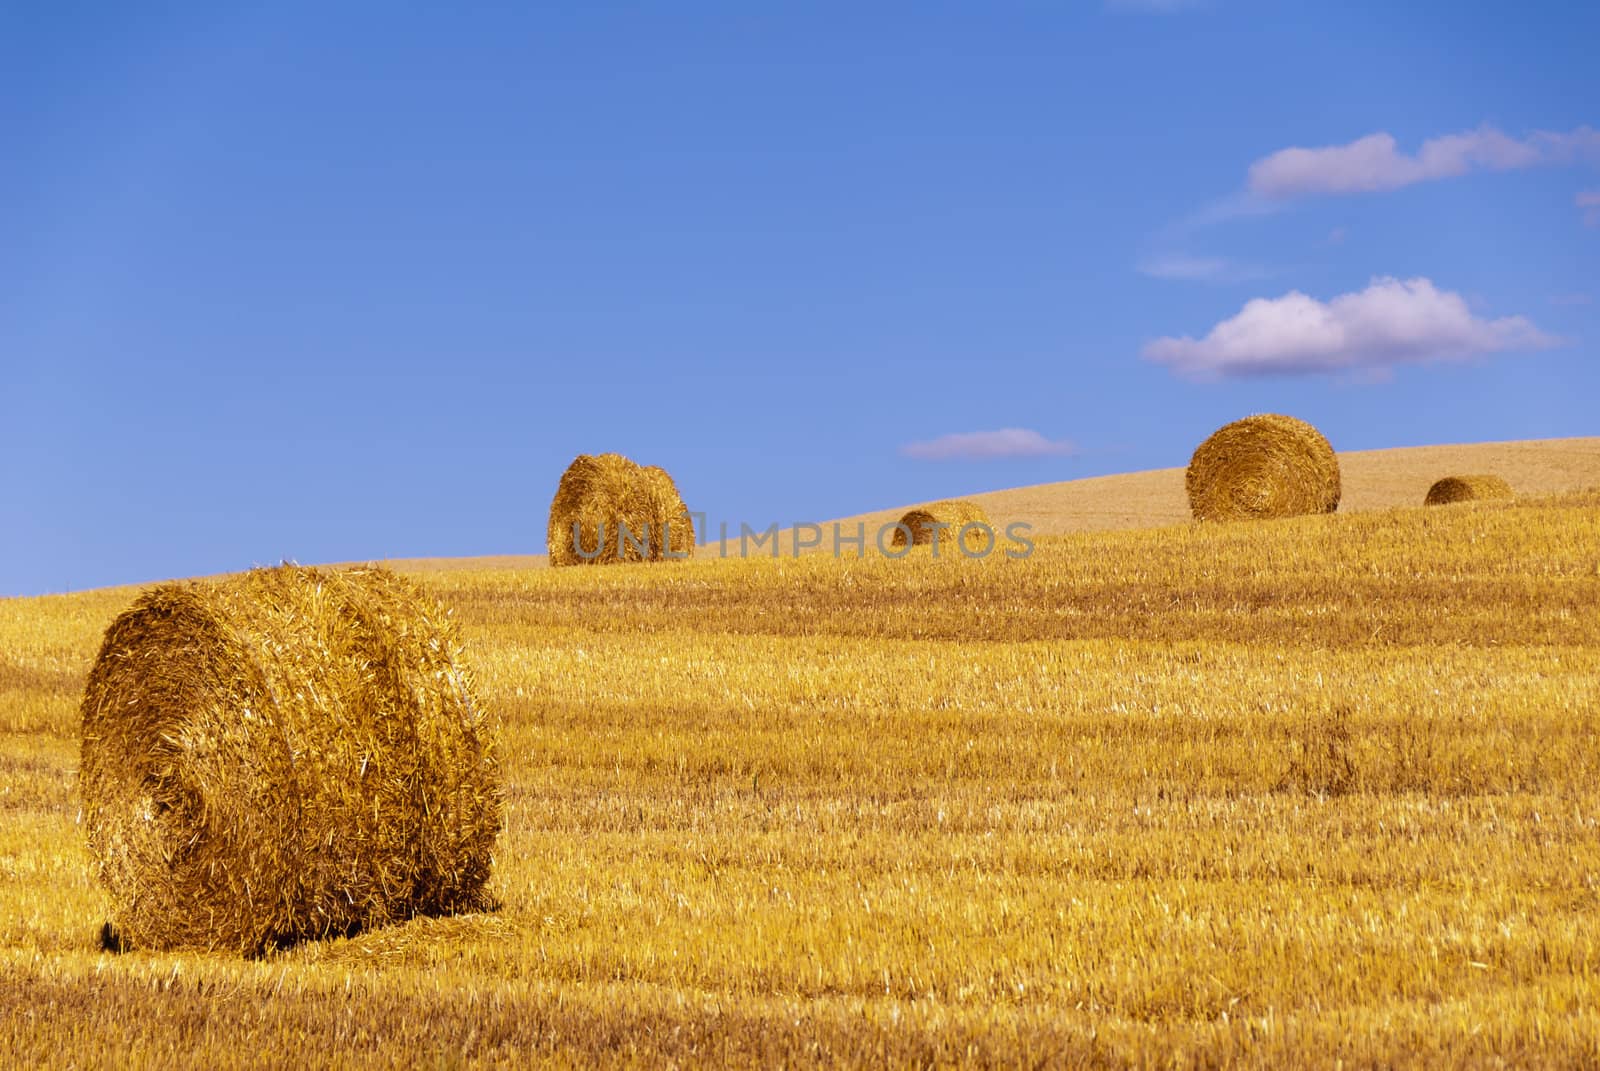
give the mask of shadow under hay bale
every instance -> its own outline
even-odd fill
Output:
[[[485,889],[502,812],[500,772],[486,715],[477,701],[444,610],[407,581],[377,567],[340,571],[283,566],[216,581],[164,585],[148,590],[110,626],[87,682],[82,705],[81,786],[89,850],[113,905],[102,943],[119,949],[213,949],[255,954],[300,940],[347,934],[398,920],[492,907]]]
[[[553,566],[588,565],[687,557],[694,552],[694,525],[670,475],[657,466],[643,467],[617,453],[578,456],[564,472],[551,505],[547,533],[548,562]]]
[[[1328,441],[1311,424],[1280,414],[1259,414],[1225,425],[1205,440],[1194,452],[1186,473],[1186,485],[1192,513],[1199,520],[1265,519],[1336,512],[1342,492],[1338,460]]]
[[[937,537],[938,553],[960,553],[963,549],[968,555],[981,556],[993,551],[997,535],[983,507],[969,500],[944,500],[912,509],[902,516],[891,540],[891,548],[906,547],[908,530],[912,546],[932,545]]]
[[[1424,505],[1438,505],[1469,501],[1484,501],[1511,500],[1515,496],[1508,482],[1496,475],[1481,474],[1482,475],[1448,476],[1436,481],[1430,488],[1425,498]]]

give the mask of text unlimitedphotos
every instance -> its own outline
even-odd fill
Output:
[[[718,557],[780,557],[780,535],[787,530],[789,556],[796,557],[808,549],[829,552],[835,557],[865,557],[869,546],[888,558],[903,558],[914,550],[915,535],[905,522],[884,523],[869,534],[867,522],[843,523],[794,522],[786,527],[774,522],[759,530],[741,521],[735,535],[728,521],[722,521],[717,539],[704,538],[704,545],[718,547]],[[922,543],[933,557],[958,555],[970,559],[982,559],[997,553],[1011,559],[1025,559],[1033,553],[1032,526],[1025,522],[1011,522],[999,534],[989,523],[971,522],[958,526],[934,521],[921,526]],[[672,551],[671,522],[662,522],[660,543],[652,544],[653,527],[647,523],[636,529],[624,522],[613,525],[602,523],[585,535],[580,522],[573,522],[574,552],[586,562],[599,558],[613,541],[619,556],[648,557],[651,545],[660,546],[663,559],[690,558],[690,551]],[[707,536],[705,513],[692,513],[687,516],[698,521],[693,530]]]

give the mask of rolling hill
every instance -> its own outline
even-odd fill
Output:
[[[1543,495],[1600,486],[1600,437],[1425,446],[1340,453],[1343,490],[1340,512],[1356,512],[1421,505],[1428,488],[1437,478],[1450,474],[1495,473],[1505,477],[1519,495]],[[1183,523],[1190,519],[1184,483],[1184,468],[1177,467],[1020,487],[967,496],[983,506],[999,529],[1014,521],[1028,521],[1037,535],[1144,528]],[[543,564],[544,554],[459,558],[391,559],[395,567],[424,572],[472,568],[528,567]],[[870,533],[880,524],[893,522],[916,502],[832,521],[852,529],[857,522],[865,522]],[[789,553],[787,535],[780,538],[780,552]],[[715,552],[700,551],[702,556],[715,557]]]
[[[107,625],[133,598],[129,588],[0,601],[0,991],[0,1048],[15,1066],[211,1067],[394,1066],[1589,1067],[1600,1048],[1600,966],[1594,922],[1600,878],[1600,489],[1456,506],[1042,536],[1029,560],[768,558],[593,569],[418,567],[460,629],[503,764],[505,817],[491,880],[499,911],[418,918],[244,958],[220,952],[104,949],[111,904],[88,864],[80,776],[83,686]],[[206,778],[168,779],[180,815],[146,797],[129,800],[159,851],[191,852],[195,835],[173,823],[222,791]],[[129,745],[152,779],[170,747],[209,753],[215,738],[185,730]],[[1357,496],[1407,493],[1393,456],[1371,473],[1351,465]],[[359,749],[316,758],[330,777],[369,777]],[[1529,486],[1502,451],[1492,467]]]

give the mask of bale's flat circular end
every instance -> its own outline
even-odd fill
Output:
[[[551,566],[592,565],[632,561],[652,561],[687,558],[693,555],[695,536],[692,520],[671,476],[659,466],[641,466],[621,454],[579,455],[563,473],[551,505],[547,533],[547,549]]]
[[[88,848],[112,909],[105,931],[120,949],[229,949],[245,953],[406,918],[482,907],[502,810],[499,772],[490,729],[443,608],[399,576],[382,569],[322,570],[288,566],[215,580],[150,588],[111,625],[87,680],[82,705],[81,788]]]
[[[1341,493],[1339,462],[1329,442],[1311,424],[1282,414],[1257,414],[1229,424],[1217,430],[1195,450],[1186,473],[1186,486],[1193,516],[1200,520],[1262,519],[1336,512]]]
[[[914,508],[902,516],[892,538],[891,548],[906,547],[908,531],[912,546],[936,545],[941,552],[948,548],[956,551],[958,538],[961,547],[970,555],[987,553],[994,545],[993,527],[985,510],[975,502],[964,500],[945,500]]]
[[[1448,476],[1436,481],[1430,488],[1425,498],[1424,505],[1441,505],[1469,501],[1500,501],[1514,499],[1514,494],[1508,483],[1501,477],[1491,474]]]

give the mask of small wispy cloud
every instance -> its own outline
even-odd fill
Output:
[[[1262,197],[1246,191],[1229,195],[1213,200],[1191,214],[1166,228],[1166,234],[1169,239],[1176,239],[1196,231],[1239,220],[1275,215],[1285,210],[1287,203]]]
[[[1148,257],[1138,263],[1137,270],[1142,274],[1157,279],[1222,283],[1256,280],[1268,277],[1271,273],[1256,266],[1240,264],[1224,257],[1201,257],[1174,253]]]
[[[1563,307],[1586,306],[1593,301],[1591,294],[1576,292],[1567,294],[1554,295],[1548,299],[1550,304]]]
[[[1575,204],[1584,211],[1584,223],[1589,226],[1600,226],[1600,190],[1581,191],[1576,195]]]
[[[1205,337],[1161,337],[1144,346],[1143,356],[1191,379],[1213,379],[1264,375],[1339,372],[1380,372],[1399,364],[1455,359],[1504,351],[1542,349],[1561,344],[1520,315],[1489,320],[1475,316],[1461,294],[1438,289],[1426,277],[1407,280],[1375,277],[1364,291],[1342,294],[1325,303],[1296,290],[1277,298],[1258,298],[1247,303],[1238,314],[1215,325]]]
[[[1536,131],[1524,138],[1514,138],[1486,124],[1474,130],[1427,139],[1413,155],[1399,150],[1395,137],[1385,132],[1374,133],[1345,144],[1317,147],[1292,147],[1279,150],[1251,164],[1248,175],[1249,194],[1277,201],[1315,195],[1344,195],[1385,191],[1466,174],[1475,170],[1505,171],[1568,163],[1581,159],[1600,159],[1600,131],[1584,125],[1567,132]]]
[[[1061,440],[1052,440],[1031,429],[1008,428],[991,431],[948,434],[931,440],[904,444],[899,453],[908,458],[931,461],[987,460],[1068,455],[1076,452],[1075,444]]]

